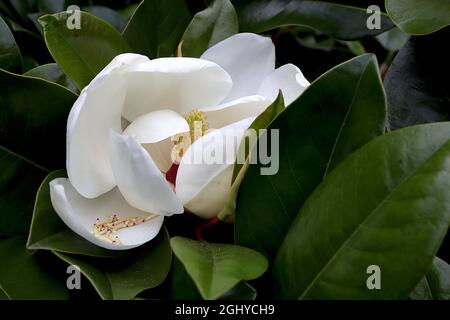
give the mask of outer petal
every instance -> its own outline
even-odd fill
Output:
[[[149,58],[143,55],[131,53],[124,53],[126,54],[121,54],[117,56],[95,77],[93,81],[94,81],[106,75],[113,73],[125,73],[131,68],[136,65],[148,62],[151,60]]]
[[[240,33],[220,42],[207,50],[201,57],[201,59],[209,60],[218,64],[230,74],[233,81],[233,89],[224,101],[227,102],[245,96],[256,94],[263,79],[275,69],[275,48],[270,38],[260,36],[250,33]]]
[[[161,141],[176,134],[189,131],[189,126],[185,118],[174,111],[170,110],[159,110],[148,113],[137,118],[125,129],[123,133],[124,135],[133,136],[138,143],[153,143]]]
[[[168,182],[166,181],[161,172],[150,156],[140,144],[132,137],[121,135],[111,130],[109,142],[109,152],[112,166],[117,185],[122,194],[129,204],[138,209],[144,211],[168,216],[174,214],[182,213],[184,210],[181,202],[177,197]]]
[[[241,98],[232,101],[207,110],[201,110],[205,113],[209,128],[219,129],[232,123],[237,122],[246,118],[258,116],[261,113],[271,104],[272,101],[262,96],[255,95]]]
[[[131,207],[124,199],[117,188],[95,199],[86,199],[77,192],[66,178],[57,178],[50,183],[50,192],[52,205],[59,216],[72,230],[87,240],[101,247],[114,250],[121,250],[130,249],[141,245],[153,239],[158,233],[162,225],[164,217],[160,216],[140,225],[126,229],[119,230],[116,234],[122,244],[113,244],[96,237],[92,232],[94,224],[97,218],[104,220],[114,214],[129,217],[129,216],[144,217],[148,214]]]
[[[232,174],[238,146],[245,131],[253,121],[255,117],[251,117],[240,121],[212,132],[195,141],[183,157],[178,170],[176,181],[176,193],[188,210],[201,217],[206,218],[216,216],[225,203],[231,183]],[[219,163],[213,163],[205,158],[212,150],[216,150],[224,156],[219,158]]]
[[[161,58],[134,66],[127,72],[128,90],[123,116],[131,122],[138,117],[149,112],[165,108],[173,110],[181,114],[220,103],[229,92],[232,85],[232,81],[229,75],[218,65],[209,61],[192,58]]]
[[[258,95],[264,96],[272,101],[277,97],[280,89],[282,90],[283,95],[286,105],[288,105],[297,99],[300,94],[305,90],[309,83],[303,75],[299,68],[292,64],[287,64],[278,68],[265,78],[258,90]]]
[[[83,196],[89,198],[94,198],[112,189],[115,185],[114,179],[107,152],[108,132],[110,128],[118,131],[121,130],[121,110],[125,98],[126,86],[124,79],[118,75],[104,75],[94,81],[82,91],[70,112],[67,125],[67,170],[70,181],[78,192]]]

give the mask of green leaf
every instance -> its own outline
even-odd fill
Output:
[[[406,34],[399,29],[398,28],[394,28],[381,34],[377,36],[376,37],[377,41],[387,50],[390,51],[398,51],[406,44],[409,39],[409,35]]]
[[[201,242],[181,237],[174,237],[170,241],[174,253],[184,266],[204,299],[217,299],[243,280],[251,280],[259,277],[267,270],[268,264],[266,259],[258,253],[248,248],[226,244],[213,244],[205,242]]]
[[[171,273],[170,294],[170,299],[177,300],[201,300],[202,298],[195,284],[178,258],[175,255],[172,260],[173,261]],[[245,281],[241,281],[233,288],[217,299],[220,300],[254,300],[257,295],[256,290]]]
[[[366,23],[369,16],[366,12],[367,7],[357,7],[362,4],[355,0],[356,5],[344,3],[349,1],[323,1],[301,0],[240,0],[234,2],[239,18],[239,22],[241,31],[255,32],[257,33],[266,31],[288,25],[304,25],[315,29],[321,32],[339,39],[348,40],[352,40],[359,39],[366,36],[372,36],[383,32],[393,27],[393,24],[384,12],[381,15],[381,28],[372,30],[368,29]]]
[[[405,299],[425,273],[437,252],[450,224],[450,197],[448,191],[450,187],[450,123],[417,126],[399,130],[375,139],[357,151],[334,170],[310,196],[298,214],[282,244],[275,260],[273,273],[278,297],[286,299]],[[370,275],[366,271],[372,264],[380,267],[381,290],[369,290],[366,284]]]
[[[388,72],[385,82],[385,86],[389,104],[389,122],[391,130],[417,124],[450,120],[450,91],[448,85],[448,76],[443,70],[450,70],[450,47],[443,45],[448,39],[448,33],[444,30],[425,37],[412,37],[395,58]]]
[[[20,72],[22,68],[21,54],[18,47],[13,35],[10,30],[8,26],[0,15],[0,68],[3,69],[14,72]]]
[[[46,169],[39,166],[27,159],[1,146],[0,147],[0,167],[2,171],[0,179],[0,234],[14,235],[15,234],[25,234],[28,232],[30,223],[34,197],[39,184],[48,172]]]
[[[40,12],[49,13],[57,13],[65,10],[66,8],[66,0],[38,0],[38,9]]]
[[[375,137],[384,134],[386,123],[386,102],[376,60],[373,55],[363,55],[337,66],[323,75],[309,86],[298,99],[286,108],[268,127],[268,141],[270,141],[270,129],[279,129],[279,171],[274,175],[261,175],[262,164],[251,165],[241,185],[237,203],[235,231],[236,243],[259,251],[269,257],[274,257],[292,221],[309,195],[332,169],[354,151]]]
[[[106,22],[86,12],[80,12],[80,29],[69,29],[67,24],[72,21],[75,17],[65,11],[57,14],[43,16],[39,20],[44,29],[45,40],[48,48],[52,56],[64,72],[77,86],[80,90],[84,87],[117,55],[123,53],[130,52],[131,50],[122,37],[119,32]]]
[[[60,85],[41,79],[14,74],[0,69],[0,86],[2,90],[0,94],[0,145],[33,161],[39,165],[50,170],[65,167],[65,153],[66,143],[65,138],[67,117],[72,106],[76,99],[77,95]]]
[[[257,296],[257,293],[255,289],[246,282],[242,281],[244,282],[241,282],[229,291],[219,298],[219,300],[255,300]]]
[[[191,16],[184,0],[171,0],[167,1],[153,0],[144,0],[139,5],[123,33],[125,39],[135,52],[148,56],[153,59],[163,56],[172,56],[176,49],[185,29],[189,23]]]
[[[198,57],[210,47],[219,42],[235,34],[239,31],[238,18],[235,9],[229,0],[215,0],[208,8],[196,14],[187,28],[183,36],[183,43],[182,52],[183,56]]]
[[[430,34],[450,25],[450,0],[386,0],[386,9],[391,18],[398,27],[405,32],[410,34],[419,35]]]
[[[59,67],[56,63],[50,63],[48,64],[41,65],[26,72],[24,75],[37,78],[43,79],[63,86],[75,93],[76,93],[77,89],[74,83],[69,79],[67,77]]]
[[[125,258],[119,259],[105,259],[65,254],[57,251],[53,253],[69,264],[78,266],[80,270],[92,284],[103,299],[111,300],[112,299],[118,300],[133,299],[144,290],[156,287],[162,283],[166,277],[170,269],[171,259],[171,251],[167,232],[164,228],[157,237],[149,243],[141,247],[130,250],[131,254]]]
[[[450,300],[450,265],[441,259],[437,257],[435,257],[432,264],[430,269],[410,295],[411,298],[417,300]]]
[[[59,170],[49,174],[41,184],[37,192],[35,204],[33,212],[33,218],[27,244],[27,249],[34,250],[42,249],[74,254],[98,257],[123,257],[127,253],[122,251],[108,250],[97,246],[91,243],[70,230],[58,216],[54,210],[50,198],[50,192],[49,183],[54,179],[60,177],[66,177],[65,170]]]
[[[125,25],[125,19],[117,12],[107,7],[101,6],[90,6],[86,7],[83,7],[82,10],[98,17],[109,23],[111,25],[118,31],[121,32],[123,29]]]
[[[236,209],[236,203],[240,185],[248,169],[249,163],[248,155],[254,147],[248,137],[244,137],[243,141],[241,141],[238,151],[238,154],[244,154],[244,156],[237,158],[247,159],[244,164],[241,164],[236,161],[234,168],[231,188],[225,205],[217,216],[221,221],[225,221],[234,216]],[[283,111],[285,110],[285,105],[281,90],[280,90],[279,94],[273,103],[253,121],[248,130],[258,130],[267,128],[272,121]]]
[[[25,246],[26,239],[22,237],[15,237],[5,240],[0,240],[0,297],[2,290],[9,299],[16,300],[57,300],[68,299],[69,291],[65,286],[64,282],[55,278],[55,270],[46,267],[43,262],[49,262],[48,256],[41,260],[26,251]]]

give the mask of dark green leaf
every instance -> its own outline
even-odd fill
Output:
[[[257,296],[257,293],[255,289],[246,282],[241,282],[229,291],[219,298],[219,300],[255,300]]]
[[[14,38],[14,37],[9,28],[1,16],[0,17],[0,69],[3,69],[14,72],[21,72],[22,68],[21,54]]]
[[[33,213],[33,218],[27,244],[27,248],[31,250],[36,250],[40,249],[58,251],[60,252],[98,257],[120,257],[127,254],[122,251],[117,251],[104,249],[93,244],[71,231],[59,217],[53,208],[50,199],[49,183],[54,179],[60,177],[67,177],[64,169],[50,173],[45,179],[40,186],[36,196],[36,200]]]
[[[90,6],[86,7],[83,7],[82,10],[87,12],[100,18],[107,22],[114,27],[117,31],[121,32],[123,29],[125,25],[125,21],[123,17],[117,12],[107,7],[101,6]]]
[[[65,10],[66,8],[66,0],[38,0],[38,10],[45,13],[57,13]]]
[[[66,12],[43,16],[39,20],[44,29],[45,38],[49,51],[55,60],[64,72],[77,86],[80,90],[88,84],[116,55],[131,51],[119,32],[106,22],[86,12],[80,12],[80,29],[68,29],[68,22],[71,27],[77,27],[69,23],[76,17]]]
[[[449,25],[450,25],[450,0],[386,0],[386,9],[392,19],[400,29],[407,33],[411,34],[420,35],[432,33]]]
[[[450,224],[450,197],[448,191],[450,187],[450,123],[417,126],[398,130],[373,140],[352,155],[337,167],[310,196],[295,219],[276,257],[273,273],[278,296],[284,299],[405,299],[425,273],[437,252]],[[374,265],[380,268],[380,290],[369,290],[367,284],[369,280],[368,267]]]
[[[446,70],[450,70],[450,46],[442,45],[449,39],[447,31],[441,31],[425,37],[412,37],[395,58],[386,77],[385,84],[389,105],[389,122],[391,130],[417,124],[450,120],[450,88],[448,84],[448,76]]]
[[[58,281],[55,277],[54,270],[48,270],[38,258],[26,251],[25,244],[26,239],[22,237],[14,237],[6,240],[0,240],[0,291],[3,291],[10,299],[19,300],[32,300],[36,299],[43,300],[55,300],[68,299],[69,291],[65,286],[64,281]]]
[[[268,141],[270,141],[270,129],[279,129],[279,171],[274,175],[261,175],[262,164],[251,165],[241,185],[237,205],[235,231],[235,239],[237,244],[252,248],[270,257],[275,255],[292,221],[309,195],[329,172],[341,161],[354,151],[375,137],[384,133],[386,122],[386,102],[376,60],[373,55],[365,55],[353,59],[338,66],[326,73],[308,87],[297,100],[287,107],[268,127]]]
[[[437,257],[435,257],[432,264],[430,269],[410,295],[411,298],[417,300],[450,300],[450,265],[441,259]]]
[[[0,86],[2,90],[0,94],[0,145],[50,170],[57,169],[65,166],[65,151],[66,143],[65,138],[67,117],[71,108],[77,97],[74,93],[61,86],[42,79],[19,75],[0,70]]]
[[[156,238],[149,243],[141,247],[130,250],[130,255],[122,259],[106,259],[64,254],[60,252],[54,252],[56,255],[69,264],[78,266],[81,271],[92,284],[103,299],[113,299],[118,300],[133,299],[141,292],[147,289],[153,288],[161,284],[166,277],[170,269],[171,259],[171,251],[167,232],[164,228]]]
[[[152,58],[157,58],[163,56],[172,56],[176,49],[186,27],[189,23],[191,17],[184,0],[172,0],[168,1],[152,0],[144,0],[139,5],[123,33],[124,37],[130,46],[138,53],[146,55]]]
[[[394,26],[386,14],[381,14],[381,28],[370,30],[367,26],[367,20],[370,16],[366,12],[367,7],[358,7],[361,3],[354,1],[357,5],[350,5],[344,1],[279,0],[239,0],[233,2],[238,13],[240,26],[241,31],[258,32],[262,32],[286,25],[303,25],[311,27],[321,32],[340,39],[349,40],[358,39],[367,36],[372,36],[383,32]]]
[[[67,77],[62,71],[56,63],[47,64],[41,65],[28,71],[24,75],[29,76],[47,80],[61,85],[65,87],[74,92],[78,91],[75,85],[71,80],[70,81]]]
[[[5,234],[9,235],[16,234],[24,234],[28,232],[31,219],[35,194],[40,183],[48,172],[46,169],[39,166],[27,159],[5,148],[0,146],[0,167],[2,171],[0,178],[0,234]]]
[[[205,242],[201,242],[181,237],[173,237],[170,242],[175,255],[182,263],[196,285],[199,291],[204,299],[217,299],[243,280],[250,280],[255,279],[262,275],[267,269],[268,265],[267,260],[260,254],[248,248],[226,244],[213,244]]]
[[[215,0],[208,8],[196,14],[187,28],[183,36],[183,41],[182,52],[183,56],[198,57],[210,47],[219,42],[237,33],[239,30],[238,20],[235,9],[229,0]]]

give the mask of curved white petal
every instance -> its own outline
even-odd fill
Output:
[[[69,179],[77,191],[83,196],[89,198],[94,198],[110,190],[115,186],[115,182],[110,164],[107,150],[108,134],[108,129],[121,130],[121,111],[125,97],[126,87],[124,79],[118,75],[106,75],[93,82],[83,90],[71,110],[68,118],[67,129],[67,153],[66,162]]]
[[[200,58],[217,63],[229,73],[233,82],[233,89],[223,102],[231,101],[241,97],[256,94],[263,79],[275,69],[275,48],[270,38],[250,33],[240,33],[222,41],[207,50]]]
[[[182,201],[186,208],[198,216],[206,218],[217,215],[228,197],[228,191],[231,183],[232,169],[234,166],[237,150],[245,130],[250,126],[255,117],[245,119],[209,133],[194,142],[183,157],[178,170],[176,181],[176,194]],[[211,185],[211,190],[205,190],[210,187]]]
[[[89,241],[103,248],[115,250],[124,250],[133,248],[141,245],[153,239],[158,233],[162,225],[164,217],[158,216],[149,221],[139,225],[120,230],[113,235],[119,240],[115,243],[108,242],[95,236],[92,232],[97,218],[101,221],[108,219],[111,215],[116,214],[122,217],[145,217],[149,214],[136,209],[130,206],[125,200],[117,188],[94,199],[89,199],[85,198],[79,194],[66,178],[57,178],[50,182],[50,194],[53,207],[59,216],[65,223],[70,228],[79,235]]]
[[[287,64],[278,68],[265,78],[258,90],[258,94],[271,100],[271,101],[275,100],[281,88],[286,106],[296,100],[309,84],[299,68],[292,64]]]
[[[202,110],[205,114],[209,128],[213,128],[216,129],[221,128],[235,122],[251,117],[256,117],[266,109],[270,105],[272,101],[262,96],[254,95],[240,98],[224,104],[219,105],[211,109]]]
[[[168,182],[166,181],[161,172],[150,156],[140,144],[132,137],[119,134],[111,130],[109,136],[109,151],[110,159],[117,185],[122,194],[129,204],[138,209],[144,211],[168,216],[184,212],[181,201],[177,197]]]
[[[159,142],[155,143],[142,144],[143,148],[148,152],[160,170],[161,172],[165,173],[169,170],[173,163],[172,160],[172,155],[171,155],[174,144],[170,137]]]
[[[195,109],[203,108],[220,103],[229,92],[232,85],[232,81],[228,73],[215,63],[209,61],[193,58],[160,58],[137,65],[129,69],[127,74],[128,90],[123,115],[127,120],[132,121],[138,117],[149,112],[161,109],[171,109],[182,115]]]
[[[113,73],[123,73],[127,72],[129,68],[139,64],[145,63],[150,61],[150,59],[143,55],[131,53],[125,53],[116,56],[94,79],[93,82],[100,78],[106,75]]]
[[[129,136],[133,136],[138,143],[155,143],[177,134],[189,131],[189,126],[185,118],[174,111],[165,109],[156,111],[150,112],[137,118],[124,130],[123,134]]]

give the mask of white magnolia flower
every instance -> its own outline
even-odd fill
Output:
[[[79,235],[101,247],[121,250],[136,247],[152,239],[158,234],[165,216],[183,213],[185,209],[203,218],[214,217],[222,208],[228,196],[233,170],[233,164],[193,164],[183,159],[215,143],[217,135],[235,134],[230,129],[246,129],[257,116],[274,100],[281,88],[287,105],[295,100],[309,83],[295,65],[287,64],[275,70],[275,49],[270,39],[252,34],[237,34],[208,49],[200,58],[163,58],[151,60],[144,56],[135,54],[119,55],[95,77],[89,85],[82,90],[69,115],[67,127],[67,166],[68,178],[57,178],[50,183],[52,205],[64,222]],[[192,135],[193,119],[218,130],[205,132],[189,146],[180,146],[176,143],[182,135]],[[181,159],[179,166],[173,164],[171,154],[175,143]],[[234,147],[226,152],[236,154]]]

